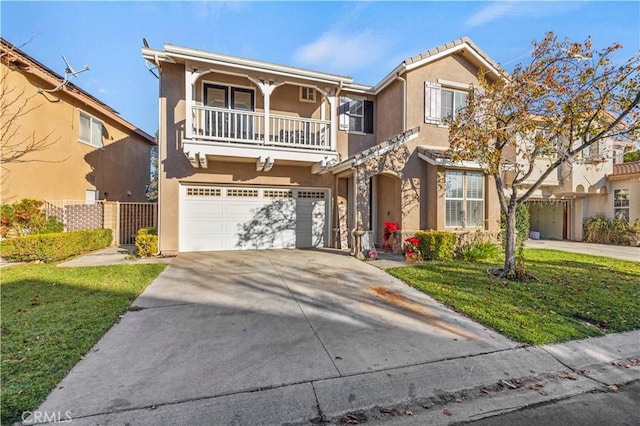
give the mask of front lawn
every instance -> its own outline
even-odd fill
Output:
[[[464,261],[442,262],[428,262],[423,265],[390,269],[386,271],[455,310],[519,342],[531,344],[545,344],[640,328],[640,262],[632,262],[551,250],[527,249],[525,253],[527,260],[527,271],[539,280],[521,283],[500,280],[489,275],[486,271],[490,266],[501,266],[498,261],[474,263]]]
[[[1,362],[1,420],[3,425],[18,420],[23,412],[34,409],[81,358],[104,334],[131,303],[166,266],[162,264],[152,264],[75,268],[58,268],[54,265],[39,264],[8,267],[1,270],[2,343]]]

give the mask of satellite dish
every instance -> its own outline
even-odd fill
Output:
[[[146,38],[143,37],[142,42],[143,40],[143,45],[145,48],[149,48],[150,47],[148,41],[147,42]]]

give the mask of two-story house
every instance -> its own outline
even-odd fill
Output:
[[[146,201],[146,187],[150,180],[150,149],[157,144],[154,138],[124,119],[114,110],[84,90],[70,82],[63,84],[65,79],[12,44],[2,38],[0,56],[2,123],[2,164],[1,193],[3,202],[14,202],[26,198],[46,200],[81,200]]]
[[[160,69],[159,125],[159,243],[161,252],[232,250],[238,249],[334,246],[344,248],[351,243],[352,230],[366,231],[369,243],[383,243],[384,222],[395,222],[404,232],[425,229],[464,231],[499,229],[499,208],[494,183],[475,163],[452,164],[445,154],[448,144],[448,130],[442,120],[465,104],[467,90],[481,71],[491,80],[505,75],[498,65],[466,37],[406,59],[374,86],[355,83],[351,77],[326,73],[166,44],[163,49],[142,48],[143,57]]]

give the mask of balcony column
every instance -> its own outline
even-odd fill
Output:
[[[260,90],[263,95],[264,99],[264,138],[263,143],[268,143],[270,136],[270,97],[273,91],[278,87],[285,83],[279,83],[275,81],[264,80],[260,80],[252,77],[247,78],[254,83]]]
[[[327,89],[322,92],[329,105],[330,111],[330,150],[335,151],[336,150],[337,132],[338,115],[337,100],[337,90],[333,89]]]
[[[193,70],[189,65],[185,65],[185,133],[185,139],[189,140],[192,139],[193,123],[193,112],[192,108],[193,104],[193,87],[192,80]]]
[[[198,79],[203,73],[202,71],[192,67],[188,62],[185,65],[185,133],[185,139],[192,139],[193,135],[193,116],[194,118],[193,108],[195,100],[195,84]]]

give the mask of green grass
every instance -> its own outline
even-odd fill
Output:
[[[161,264],[152,264],[75,268],[58,268],[54,265],[41,265],[10,266],[1,270],[2,343],[1,362],[1,420],[3,425],[20,419],[22,412],[34,409],[81,358],[104,334],[131,303],[166,266]]]
[[[527,249],[525,253],[527,260],[527,271],[539,281],[513,282],[497,279],[486,272],[487,268],[500,265],[496,263],[456,261],[452,262],[429,262],[423,265],[390,269],[386,271],[457,311],[519,342],[530,344],[546,344],[640,328],[640,263],[550,250]]]

